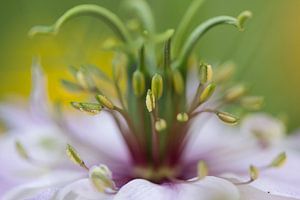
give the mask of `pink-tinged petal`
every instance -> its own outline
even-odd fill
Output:
[[[115,200],[173,200],[173,199],[180,200],[200,200],[198,199],[213,200],[219,199],[226,200],[239,200],[239,193],[236,187],[231,183],[223,179],[218,178],[214,177],[206,177],[205,179],[198,181],[194,183],[188,183],[168,184],[160,185],[152,183],[146,180],[141,179],[137,179],[130,182],[123,186],[120,190],[116,195]]]
[[[32,119],[29,111],[25,109],[27,106],[27,105],[20,101],[15,101],[12,103],[1,103],[0,106],[0,119],[3,120],[8,128],[16,128],[20,129],[29,128],[33,125],[34,122],[33,119]]]
[[[243,186],[239,186],[238,188],[240,192],[241,198],[241,200],[298,200],[295,198],[286,197],[275,195],[274,194],[263,191],[260,190],[252,186],[248,185],[241,185]]]
[[[239,129],[235,127],[230,127],[220,122],[215,116],[211,116],[210,120],[206,121],[204,127],[199,124],[192,127],[191,132],[191,137],[190,137],[182,159],[184,166],[186,175],[188,178],[196,175],[196,167],[199,160],[203,160],[208,164],[210,175],[218,175],[225,172],[233,172],[247,171],[250,164],[252,164],[254,158],[258,159],[260,151],[257,147],[256,141],[244,136],[239,133]],[[205,114],[198,119],[201,123],[201,119],[210,118],[209,114]]]
[[[66,116],[66,120],[68,132],[70,137],[76,137],[86,148],[93,149],[98,153],[97,163],[91,163],[93,164],[104,163],[112,161],[129,165],[130,159],[127,147],[122,137],[120,132],[112,118],[107,112],[102,112],[98,115],[92,116],[81,113]]]
[[[89,179],[85,178],[86,179],[81,179],[66,186],[61,189],[57,194],[55,199],[57,200],[74,199],[79,199],[98,200],[106,200],[113,199],[113,195],[102,193],[96,190],[96,188],[94,187]]]
[[[257,114],[252,114],[247,116],[242,122],[241,127],[241,133],[245,134],[257,140],[257,141],[261,147],[267,147],[277,145],[281,143],[285,136],[286,130],[286,129],[282,121],[267,114],[263,113],[255,113]]]
[[[62,171],[55,171],[31,182],[23,184],[13,188],[13,189],[4,194],[3,199],[8,200],[17,200],[35,198],[50,190],[54,191],[53,190],[61,188],[65,185],[71,182],[73,182],[83,177],[83,174],[81,173],[76,172],[68,170],[69,171],[64,171],[60,170]]]
[[[64,167],[68,167],[69,159],[65,156],[66,139],[59,134],[59,130],[53,127],[35,128],[33,126],[31,130],[24,130],[23,134],[19,134],[18,135],[19,131],[12,131],[0,138],[0,160],[1,164],[0,169],[0,175],[4,178],[13,182],[20,183],[34,179],[46,173],[48,168],[56,167],[64,165]],[[27,153],[30,157],[31,161],[29,161],[24,158],[20,156],[16,149],[15,142],[18,141],[25,147]]]

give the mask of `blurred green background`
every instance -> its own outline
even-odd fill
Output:
[[[210,17],[223,14],[237,16],[242,10],[251,10],[255,15],[248,24],[245,32],[241,33],[230,27],[219,27],[213,30],[199,42],[197,54],[208,62],[217,63],[229,60],[234,61],[239,65],[236,79],[249,83],[252,89],[252,93],[265,96],[266,102],[264,110],[276,115],[286,114],[288,118],[288,126],[291,131],[300,126],[299,88],[300,84],[300,0],[207,0],[193,20],[194,25]],[[30,90],[30,67],[33,56],[39,56],[49,79],[49,86],[51,99],[60,99],[66,102],[75,96],[64,92],[59,83],[60,78],[67,76],[67,66],[91,63],[109,69],[111,65],[110,61],[112,56],[109,52],[101,51],[101,43],[109,32],[108,28],[94,19],[87,17],[79,18],[68,23],[56,37],[48,36],[39,36],[32,39],[27,37],[27,32],[33,25],[42,24],[51,24],[65,11],[75,5],[83,3],[96,3],[117,12],[121,16],[125,16],[121,5],[122,0],[29,0],[2,0],[0,11],[0,77],[1,81],[0,90],[0,99],[10,94],[20,94],[27,97]],[[175,28],[177,24],[191,0],[147,0],[153,9],[157,22],[158,30],[162,31],[168,28]]]

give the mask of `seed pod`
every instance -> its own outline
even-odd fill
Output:
[[[202,92],[199,97],[199,102],[200,104],[205,102],[211,97],[215,90],[216,86],[216,85],[212,83],[208,85],[207,85]]]
[[[111,110],[115,109],[114,108],[114,106],[112,102],[106,97],[102,95],[97,95],[96,98],[99,103],[103,106]]]
[[[217,111],[219,112],[216,113],[219,119],[224,122],[230,124],[236,124],[238,122],[238,118],[228,113],[224,112]]]
[[[181,95],[182,95],[182,94],[184,90],[184,82],[183,78],[181,74],[178,70],[174,70],[172,75],[173,79],[174,91],[175,89],[176,94]]]
[[[157,100],[160,99],[163,93],[163,80],[161,75],[157,74],[155,74],[152,78],[151,85],[151,89],[153,94]]]
[[[144,74],[140,71],[138,70],[133,73],[132,81],[133,91],[134,93],[137,97],[141,97],[145,92],[145,79]]]

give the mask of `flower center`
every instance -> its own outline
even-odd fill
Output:
[[[86,92],[96,97],[94,102],[71,102],[72,106],[81,111],[95,115],[104,110],[112,116],[121,133],[122,137],[126,143],[134,166],[139,166],[134,169],[134,176],[148,179],[159,183],[166,179],[179,177],[181,173],[178,167],[189,136],[189,129],[196,117],[206,112],[214,114],[222,121],[229,124],[237,124],[238,118],[221,110],[224,106],[236,104],[240,104],[245,94],[245,87],[241,86],[227,90],[223,83],[231,76],[232,66],[227,64],[213,76],[213,70],[211,65],[201,62],[190,62],[191,55],[196,44],[207,31],[220,24],[226,24],[242,30],[245,22],[252,14],[248,11],[242,12],[237,18],[228,16],[221,16],[213,18],[199,25],[189,34],[186,27],[197,10],[192,6],[187,12],[177,30],[168,30],[162,33],[156,33],[151,12],[140,17],[140,21],[144,23],[140,28],[129,29],[116,14],[102,7],[94,5],[80,5],[69,10],[51,26],[38,26],[31,29],[30,36],[40,33],[57,33],[64,23],[77,16],[88,15],[101,19],[112,28],[119,42],[111,47],[116,55],[112,63],[112,77],[107,76],[101,69],[89,65],[78,68],[72,67],[71,72],[75,81],[63,80],[63,84],[68,90]],[[198,86],[192,95],[188,94],[189,88],[189,70],[194,66],[198,78],[193,82]],[[75,162],[86,168],[85,164],[70,146],[67,152]],[[100,177],[108,170],[103,168],[95,170],[95,177]],[[214,94],[217,84],[221,91],[226,90],[225,94]],[[144,8],[139,8],[139,3],[135,9],[142,9],[137,13],[144,14]],[[163,48],[163,54],[156,51]],[[113,92],[113,98],[109,98]]]
[[[134,171],[133,173],[135,178],[141,178],[152,181],[152,182],[156,183],[169,182],[169,181],[178,177],[179,177],[180,171],[180,170],[176,168],[172,168],[165,166],[160,166],[159,168],[147,167],[135,167]]]

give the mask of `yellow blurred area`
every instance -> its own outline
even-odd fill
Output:
[[[30,39],[26,39],[23,44],[18,44],[18,48],[13,54],[14,58],[8,59],[9,65],[16,66],[21,66],[14,70],[7,70],[0,75],[3,85],[1,85],[0,90],[2,94],[9,94],[14,93],[29,96],[31,85],[31,62],[34,57],[38,57],[41,61],[43,69],[48,79],[48,89],[51,101],[60,101],[64,103],[68,103],[72,100],[78,100],[86,98],[83,93],[71,93],[61,86],[60,81],[62,78],[72,80],[72,76],[68,72],[68,66],[71,65],[77,67],[84,64],[92,64],[101,67],[109,76],[111,72],[111,62],[113,53],[101,50],[102,39],[91,42],[85,37],[86,32],[85,28],[83,32],[76,30],[76,34],[72,34],[68,36],[68,33],[62,34],[64,37],[56,36],[37,36],[37,38]],[[80,46],[79,50],[73,48],[76,46]],[[69,36],[68,40],[62,39]]]

